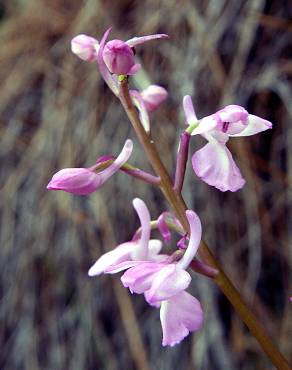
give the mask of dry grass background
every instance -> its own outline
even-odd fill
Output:
[[[124,39],[137,35],[165,32],[172,36],[170,41],[153,42],[137,49],[147,72],[134,81],[140,86],[147,85],[147,81],[164,85],[170,92],[170,99],[153,117],[153,130],[167,166],[173,167],[178,133],[183,126],[181,101],[184,94],[192,94],[200,117],[213,112],[224,104],[235,103],[247,107],[250,111],[274,122],[274,130],[251,138],[235,139],[230,143],[239,165],[248,181],[244,189],[236,194],[223,194],[199,181],[189,167],[184,193],[189,205],[197,211],[202,219],[205,238],[247,300],[252,305],[278,346],[291,361],[291,304],[287,298],[291,293],[291,215],[292,137],[291,79],[292,65],[289,59],[289,40],[291,36],[291,2],[260,0],[240,1],[208,0],[204,1],[158,0],[137,1],[1,0],[0,57],[1,202],[0,287],[1,300],[0,317],[0,369],[41,370],[190,369],[222,370],[272,369],[255,341],[213,283],[199,276],[194,277],[192,291],[202,301],[206,314],[206,322],[202,331],[192,336],[174,348],[162,348],[158,310],[147,307],[140,296],[130,297],[117,278],[105,276],[90,280],[86,271],[101,253],[130,238],[138,223],[130,202],[136,195],[146,200],[154,218],[167,207],[159,191],[137,182],[121,173],[112,178],[99,192],[88,197],[76,197],[60,192],[47,192],[45,186],[54,172],[63,167],[90,166],[98,155],[118,153],[125,139],[134,135],[122,109],[101,80],[96,65],[82,62],[70,52],[70,39],[78,33],[86,33],[99,38],[107,26],[113,25],[112,37]],[[137,142],[132,162],[149,169]],[[197,138],[192,141],[192,151],[204,142]]]

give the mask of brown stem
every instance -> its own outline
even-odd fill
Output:
[[[183,132],[180,136],[179,148],[178,149],[176,167],[175,175],[174,190],[176,193],[180,194],[182,190],[185,174],[187,161],[188,159],[189,144],[190,138],[191,137],[189,133],[185,132]]]
[[[284,357],[277,349],[265,331],[264,327],[257,319],[251,310],[246,304],[240,294],[226,275],[205,242],[201,241],[199,251],[199,255],[206,264],[219,271],[213,279],[234,307],[243,321],[248,327],[276,368],[280,370],[292,370]],[[172,181],[164,165],[161,160],[153,141],[150,135],[146,133],[141,123],[136,110],[133,105],[129,92],[127,80],[120,81],[119,92],[119,97],[124,108],[131,122],[141,144],[155,172],[161,179],[160,187],[166,198],[176,214],[186,232],[189,232],[189,226],[186,218],[185,211],[187,207],[182,196],[174,191]]]

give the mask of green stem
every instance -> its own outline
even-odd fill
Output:
[[[219,271],[219,272],[213,279],[234,307],[243,321],[248,327],[276,368],[280,370],[292,370],[284,357],[277,349],[261,324],[257,319],[251,310],[246,304],[241,296],[224,272],[205,242],[201,241],[199,251],[199,255],[205,263]],[[128,117],[131,122],[139,140],[156,174],[161,180],[160,187],[165,196],[181,223],[185,231],[188,232],[189,228],[185,213],[187,207],[181,194],[176,193],[173,189],[172,181],[164,165],[161,160],[153,141],[150,135],[146,133],[141,123],[136,110],[133,105],[129,92],[127,79],[119,82],[119,97]]]

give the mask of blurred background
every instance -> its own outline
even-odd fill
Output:
[[[217,287],[206,278],[195,275],[190,291],[203,303],[206,323],[201,331],[191,335],[175,348],[163,348],[158,309],[148,307],[141,296],[131,296],[116,276],[87,277],[88,269],[102,253],[131,238],[139,222],[130,202],[135,196],[146,200],[154,219],[168,207],[159,191],[119,172],[99,192],[87,197],[77,197],[61,192],[47,192],[46,186],[53,173],[64,167],[91,166],[99,155],[119,153],[126,138],[135,139],[134,133],[119,103],[102,81],[95,63],[83,62],[70,52],[70,39],[81,32],[99,39],[107,27],[114,26],[110,37],[123,39],[160,32],[170,34],[171,40],[154,41],[136,49],[145,69],[132,83],[143,88],[150,83],[160,84],[169,90],[169,99],[152,117],[153,135],[167,167],[171,170],[174,166],[179,132],[185,127],[181,101],[184,94],[192,95],[198,116],[208,115],[230,103],[245,106],[250,112],[274,122],[273,130],[248,138],[234,138],[229,145],[248,184],[238,193],[221,193],[200,181],[188,166],[184,195],[189,206],[197,211],[202,220],[205,239],[245,298],[254,309],[279,348],[291,362],[292,304],[289,300],[291,293],[291,199],[292,151],[291,59],[292,3],[284,0],[251,0],[247,1],[201,0],[134,1],[2,0],[0,4],[0,95],[1,165],[0,324],[0,368],[7,370],[54,370],[179,369],[204,370],[273,369],[271,364]],[[136,140],[131,163],[151,170]],[[191,143],[191,153],[203,145],[204,139],[194,137]]]

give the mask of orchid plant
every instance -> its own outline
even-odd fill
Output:
[[[134,48],[149,41],[167,39],[166,33],[133,38],[127,41],[117,40],[107,41],[111,29],[107,29],[100,42],[95,38],[82,34],[72,38],[71,51],[83,60],[96,63],[105,82],[123,106],[138,138],[155,173],[150,174],[128,163],[134,144],[128,139],[119,155],[102,156],[97,159],[95,165],[89,168],[72,168],[62,169],[53,176],[47,187],[50,190],[61,190],[78,195],[87,195],[97,190],[113,175],[120,170],[129,175],[161,189],[172,210],[162,212],[157,220],[152,220],[146,204],[141,199],[135,198],[132,202],[141,224],[131,240],[119,245],[99,258],[88,271],[89,276],[96,276],[103,273],[110,274],[124,271],[120,281],[131,293],[143,294],[147,303],[159,309],[163,335],[162,344],[172,346],[182,341],[189,333],[201,329],[203,324],[203,309],[199,301],[185,290],[191,285],[192,276],[187,269],[213,279],[232,304],[273,363],[279,369],[290,369],[288,363],[269,338],[264,328],[244,302],[239,293],[228,278],[205,242],[201,239],[202,233],[201,223],[197,214],[186,206],[181,193],[188,159],[189,143],[196,135],[201,135],[207,140],[207,144],[192,155],[192,166],[195,174],[207,184],[213,186],[221,191],[238,191],[245,185],[245,181],[227,146],[229,138],[241,136],[250,136],[272,128],[272,124],[268,121],[247,112],[243,107],[236,105],[229,105],[206,117],[197,119],[190,95],[185,96],[182,103],[185,114],[186,129],[181,132],[174,177],[169,173],[162,162],[151,135],[151,127],[150,122],[151,112],[159,108],[169,94],[162,86],[152,85],[142,91],[129,89],[128,82],[130,77],[138,72],[142,65],[136,63]],[[172,241],[172,232],[180,233],[181,238],[170,255],[162,253],[163,243],[168,244]],[[151,239],[151,230],[157,228],[163,240]]]

